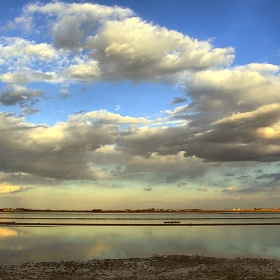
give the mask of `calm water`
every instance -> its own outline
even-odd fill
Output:
[[[115,258],[148,257],[156,254],[160,255],[175,254],[200,255],[222,257],[239,257],[280,258],[280,225],[250,225],[226,226],[183,226],[161,227],[153,226],[154,223],[162,223],[175,220],[185,224],[196,223],[240,223],[261,222],[278,223],[280,219],[280,214],[211,214],[191,213],[178,214],[174,213],[160,214],[103,214],[81,213],[21,213],[1,212],[0,221],[20,223],[25,222],[28,226],[6,225],[0,226],[0,259],[2,263],[34,261],[88,260],[94,258]],[[125,226],[29,226],[28,222],[45,223],[57,222],[62,223],[128,223]],[[139,221],[147,226],[130,226],[129,222],[134,224]]]
[[[205,213],[201,212],[183,213],[110,213],[94,213],[90,212],[86,213],[82,212],[0,212],[0,222],[31,223],[50,224],[54,223],[73,224],[120,224],[118,223],[127,224],[162,224],[169,221],[178,221],[182,224],[198,224],[229,223],[280,223],[280,213]]]

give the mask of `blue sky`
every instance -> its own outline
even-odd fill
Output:
[[[200,208],[209,209],[226,208],[279,207],[280,111],[279,94],[280,90],[279,69],[280,48],[278,11],[280,7],[279,1],[270,0],[220,1],[157,1],[46,1],[36,2],[20,0],[3,4],[0,13],[1,22],[0,53],[0,207],[20,207],[66,209],[181,208]]]

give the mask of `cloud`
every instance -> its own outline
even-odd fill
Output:
[[[13,193],[19,192],[23,189],[22,188],[21,186],[13,185],[10,184],[6,182],[0,184],[0,194]]]
[[[193,102],[184,108],[178,107],[172,112],[166,112],[174,117],[181,118],[189,121],[185,131],[185,138],[188,145],[185,156],[195,156],[213,161],[275,161],[279,160],[279,148],[277,141],[279,134],[278,130],[279,124],[279,104],[277,94],[280,88],[277,71],[278,68],[265,64],[255,64],[252,66],[214,71],[208,70],[195,73],[188,77],[188,92]]]
[[[232,48],[219,49],[215,49],[206,41],[199,41],[186,36],[181,33],[147,23],[139,18],[133,17],[118,21],[116,20],[108,21],[101,26],[97,35],[88,37],[86,47],[95,51],[91,53],[91,57],[99,61],[100,67],[103,72],[105,77],[114,80],[125,79],[129,79],[133,81],[150,80],[163,80],[172,78],[174,74],[183,72],[189,70],[200,70],[221,65],[227,65],[231,63],[234,57]]]
[[[74,112],[73,115],[82,114],[86,113],[85,112],[84,110],[79,110],[81,111]]]
[[[77,52],[88,49],[91,53],[91,56],[100,63],[104,78],[119,79],[130,79],[134,80],[145,79],[151,79],[147,76],[155,72],[151,77],[163,76],[183,71],[187,69],[203,69],[214,66],[221,65],[227,65],[231,63],[233,58],[233,48],[215,49],[206,41],[200,41],[193,39],[178,32],[166,29],[146,22],[139,18],[133,16],[133,12],[129,9],[125,9],[117,6],[111,7],[87,3],[78,3],[69,4],[61,2],[41,4],[33,4],[27,5],[24,11],[25,18],[30,18],[38,13],[48,15],[52,15],[52,19],[48,18],[53,38],[53,46],[57,49],[62,49]],[[147,75],[143,71],[148,71]],[[116,73],[115,69],[119,69]]]
[[[123,178],[127,178],[132,179],[133,177],[141,175],[143,180],[145,178],[151,181],[157,182],[157,184],[161,183],[165,183],[170,184],[176,182],[180,183],[181,180],[188,179],[189,181],[193,181],[197,180],[205,175],[209,169],[211,165],[203,164],[200,159],[193,158],[185,159],[182,153],[176,155],[170,156],[162,156],[153,154],[148,158],[144,158],[139,156],[135,156],[128,158],[124,164],[125,168],[121,175]]]
[[[0,113],[0,130],[6,132],[0,134],[0,151],[1,155],[0,162],[0,168],[3,172],[12,173],[21,172],[44,179],[68,180],[130,180],[138,177],[147,182],[168,183],[179,182],[186,179],[196,181],[209,171],[211,164],[205,164],[199,159],[194,157],[186,159],[183,152],[176,152],[171,155],[165,152],[160,154],[154,153],[145,154],[151,150],[149,146],[155,143],[147,138],[147,144],[135,148],[135,142],[139,137],[139,143],[149,129],[139,129],[126,125],[141,125],[149,120],[142,118],[125,117],[104,111],[93,112],[71,115],[66,122],[59,122],[52,126],[36,125],[26,122],[23,117],[16,117],[12,114]]]
[[[139,125],[143,122],[151,122],[143,118],[138,118],[125,117],[104,111],[85,113],[81,113],[70,116],[67,122],[63,123],[61,122],[57,123],[53,126],[37,125],[26,123],[23,117],[16,117],[11,114],[0,113],[0,130],[5,131],[0,137],[1,145],[0,150],[1,154],[0,165],[2,171],[9,172],[24,172],[45,178],[50,178],[70,180],[98,180],[102,178],[110,179],[112,175],[109,171],[103,170],[101,166],[94,166],[95,159],[87,156],[93,151],[98,150],[102,147],[116,144],[120,135],[128,135],[134,131],[126,128],[121,129],[122,125],[134,123]]]
[[[102,170],[97,168],[87,166],[87,163],[84,159],[85,153],[106,144],[114,143],[118,132],[117,127],[109,126],[93,126],[89,123],[80,123],[75,120],[70,120],[69,123],[59,123],[52,127],[32,125],[24,122],[23,118],[17,118],[10,114],[2,114],[0,116],[0,129],[7,132],[1,136],[1,152],[2,156],[0,161],[1,170],[8,172],[27,172],[41,177],[71,180],[72,179],[94,179],[104,177]]]
[[[31,115],[37,113],[41,111],[41,109],[32,108],[32,107],[27,104],[25,104],[21,106],[22,114],[22,116]]]
[[[227,188],[222,190],[222,192],[231,193],[240,191],[239,190],[239,189],[234,187],[229,187]]]
[[[199,41],[179,32],[149,23],[138,17],[129,9],[116,6],[111,7],[88,3],[69,3],[57,2],[44,4],[36,3],[24,6],[22,16],[15,19],[14,26],[25,27],[30,34],[34,29],[39,33],[51,34],[52,44],[29,41],[18,37],[14,38],[4,37],[0,46],[0,53],[2,57],[16,60],[17,64],[27,63],[31,65],[30,72],[36,72],[32,64],[32,58],[52,65],[44,65],[48,72],[53,73],[60,82],[66,79],[71,82],[95,81],[97,79],[108,81],[118,80],[167,82],[181,82],[181,77],[186,75],[187,71],[194,71],[228,65],[234,60],[233,47],[225,48],[215,48],[207,41]],[[50,29],[46,31],[44,25],[37,29],[41,16],[47,22],[46,27]]]
[[[279,82],[277,78],[278,72],[278,67],[270,64],[254,64],[254,67],[248,67],[251,65],[230,68],[221,70],[208,70],[194,73],[188,77],[187,82],[188,92],[192,100],[192,103],[196,110],[211,111],[217,110],[217,113],[224,114],[224,115],[230,112],[245,112],[254,110],[263,105],[278,102],[277,96],[277,92],[279,88]],[[273,68],[275,72],[267,72],[267,69],[270,69]]]
[[[10,84],[19,84],[26,83],[30,82],[30,80],[28,76],[24,74],[20,73],[6,73],[2,75],[1,76],[0,78],[2,82]]]
[[[76,52],[80,51],[84,39],[91,31],[103,22],[112,19],[121,19],[133,14],[131,10],[127,8],[123,8],[115,6],[111,7],[88,3],[71,3],[71,4],[60,2],[53,3],[43,4],[38,3],[30,4],[26,6],[23,13],[23,17],[29,19],[29,22],[34,22],[34,15],[39,14],[52,15],[52,17],[48,17],[49,26],[51,26],[51,33],[53,37],[53,44],[55,48],[60,49],[68,50]]]
[[[186,102],[187,100],[187,98],[183,98],[179,96],[174,97],[173,100],[169,103],[172,105],[173,105]]]
[[[100,77],[102,73],[98,66],[98,63],[95,61],[90,61],[87,63],[82,63],[78,65],[72,65],[68,68],[64,70],[63,75],[65,78],[70,80],[91,81],[95,80],[99,77]]]
[[[239,127],[245,124],[248,126],[250,125],[258,128],[261,127],[266,127],[278,121],[280,116],[279,110],[280,108],[280,104],[278,103],[272,103],[274,104],[264,105],[262,106],[253,111],[249,112],[241,113],[233,113],[230,117],[226,117],[217,121],[213,123],[213,125],[222,126],[230,126],[233,128]]]
[[[238,180],[246,180],[251,178],[251,176],[249,175],[242,175],[238,177],[235,178]]]
[[[112,145],[116,154],[121,153],[116,158],[130,159],[125,164],[125,169],[117,174],[126,178],[132,178],[134,174],[153,172],[154,177],[164,174],[162,181],[169,183],[185,178],[195,179],[207,173],[211,165],[205,164],[200,160],[217,161],[266,161],[277,160],[279,156],[278,134],[279,108],[279,103],[271,103],[264,105],[255,104],[255,109],[248,111],[249,107],[238,111],[238,103],[234,103],[230,111],[224,111],[224,102],[228,99],[219,97],[226,93],[222,90],[214,92],[212,84],[213,102],[217,99],[217,110],[212,110],[212,104],[202,99],[197,103],[195,97],[192,104],[177,107],[172,111],[167,111],[167,119],[152,120],[145,118],[135,118],[116,114],[103,110],[90,112],[85,114],[72,115],[66,123],[58,123],[52,127],[37,126],[25,124],[28,128],[21,131],[30,132],[14,136],[15,130],[11,135],[23,145],[14,145],[24,161],[8,165],[3,162],[4,168],[15,171],[27,171],[42,177],[63,178],[70,180],[81,178],[96,179],[105,177],[110,178],[109,172],[105,172],[100,168],[90,167],[91,162],[97,163],[98,156],[92,161],[87,161],[86,153],[94,152],[108,145]],[[15,104],[24,100],[23,95],[18,93],[14,95],[3,95],[2,104]],[[277,80],[265,72],[267,76],[262,78],[270,81],[267,86],[266,94],[272,96],[277,88]],[[185,123],[172,127],[163,126],[168,118],[182,118],[182,115],[186,119]],[[26,154],[36,158],[48,158],[43,162],[34,161],[28,168]],[[166,162],[167,156],[176,157],[176,161]],[[25,98],[30,99],[38,93],[32,92]],[[12,117],[8,115],[2,115],[3,119],[7,118],[11,122]],[[67,166],[63,165],[63,159],[68,160]],[[250,87],[255,88],[255,84],[252,79]],[[199,92],[198,97],[200,98],[206,92]],[[191,86],[191,91],[194,95],[195,86]],[[3,141],[10,145],[15,141]],[[4,154],[10,153],[7,146]],[[192,167],[188,162],[196,162]],[[243,92],[243,83],[239,86]],[[7,155],[4,159],[13,158]],[[51,164],[54,159],[57,164]],[[113,165],[118,161],[112,160]],[[19,141],[24,136],[25,140]],[[30,146],[26,143],[34,143]],[[16,127],[21,127],[22,123]]]
[[[35,97],[41,96],[44,94],[43,91],[37,90],[27,89],[26,87],[14,85],[15,86],[9,86],[5,89],[3,93],[0,94],[0,102],[2,105],[9,106],[14,105],[21,102],[25,103]]]
[[[187,113],[186,117],[187,116],[188,118],[188,114],[190,111],[190,109],[188,105],[184,105],[176,107],[173,111],[169,110],[166,110],[165,113],[167,114],[175,117],[178,118],[178,116],[181,116],[186,114]]]
[[[25,29],[26,36],[8,37],[0,37],[0,46],[1,66],[0,81],[5,84],[1,90],[0,103],[5,106],[20,105],[22,109],[22,115],[29,115],[40,112],[41,108],[33,108],[31,103],[26,103],[36,97],[43,96],[45,92],[29,88],[40,81],[48,85],[61,84],[61,95],[64,99],[70,95],[69,85],[76,83],[84,83],[100,81],[109,82],[127,80],[133,82],[151,81],[155,82],[181,84],[191,71],[200,71],[210,68],[219,68],[230,64],[234,57],[234,48],[216,48],[208,41],[200,41],[176,31],[147,22],[137,16],[129,9],[116,6],[111,7],[88,3],[72,3],[56,2],[44,4],[39,2],[25,5],[21,13],[23,14],[8,24],[11,28]],[[185,99],[176,98],[170,103],[177,104],[185,101]],[[179,117],[174,110],[174,121],[183,117],[184,113]],[[51,98],[58,93],[54,91],[49,93]],[[266,73],[277,70],[268,68]],[[44,41],[38,42],[39,35]],[[45,25],[41,24],[44,19]]]
[[[179,182],[178,184],[177,182],[177,187],[181,188],[182,187],[186,186],[188,184],[185,182]]]
[[[19,106],[22,111],[20,117],[7,113],[0,113],[0,170],[7,174],[29,174],[23,180],[36,180],[43,182],[88,180],[110,185],[132,180],[144,181],[149,186],[153,183],[188,187],[195,183],[193,189],[204,192],[223,184],[223,193],[250,192],[260,192],[261,186],[249,187],[255,181],[265,181],[267,190],[275,186],[278,181],[277,171],[253,176],[247,171],[248,177],[236,177],[241,172],[236,166],[250,169],[249,164],[280,161],[280,110],[279,95],[280,89],[279,66],[267,63],[254,63],[237,66],[230,66],[235,56],[233,47],[217,48],[209,41],[200,41],[180,32],[166,28],[140,18],[129,9],[115,6],[111,7],[88,3],[65,3],[57,1],[45,4],[38,2],[26,5],[21,14],[9,26],[15,28],[25,28],[25,37],[0,37],[0,43],[1,87],[0,104],[4,106]],[[58,90],[49,90],[48,97],[52,98],[59,94],[66,99],[71,93],[71,84],[84,84],[98,81],[107,82],[120,81],[170,83],[184,91],[186,97],[176,96],[171,100],[172,110],[159,111],[160,118],[123,116],[118,113],[121,105],[116,105],[114,113],[104,110],[73,112],[65,122],[58,122],[51,126],[28,123],[24,117],[41,111],[35,107],[46,93],[36,89],[39,81],[44,89],[56,83]],[[215,176],[222,165],[224,178],[219,181]],[[241,188],[235,185],[240,178],[249,185]],[[10,179],[17,187],[19,178],[11,175]],[[203,179],[209,187],[197,188]],[[39,36],[43,41],[37,42]]]
[[[45,61],[49,62],[53,60],[58,59],[58,54],[52,46],[46,43],[42,43],[36,44],[35,42],[31,42],[19,37],[0,37],[0,51],[1,57],[6,59],[13,58],[19,59],[19,57],[23,57],[25,56],[29,58],[34,58]]]
[[[207,192],[207,188],[198,188],[197,191]]]

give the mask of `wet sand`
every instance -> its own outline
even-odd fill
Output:
[[[17,279],[21,280],[40,279],[53,279],[57,280],[64,279],[131,279],[138,280],[143,279],[147,280],[151,279],[162,279],[215,280],[243,280],[252,279],[256,280],[267,279],[280,279],[280,261],[269,259],[258,259],[240,258],[232,259],[196,256],[174,255],[170,256],[155,256],[148,258],[116,259],[100,260],[95,259],[83,262],[68,261],[54,262],[43,262],[37,263],[31,262],[15,265],[0,265],[0,279],[4,280]]]

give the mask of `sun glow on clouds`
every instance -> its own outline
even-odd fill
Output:
[[[67,199],[61,204],[65,208],[72,203],[78,208],[92,206],[92,197],[98,197],[98,204],[95,208],[121,208],[135,205],[162,208],[166,206],[189,208],[183,201],[187,201],[195,208],[200,208],[199,202],[211,208],[217,205],[223,205],[241,196],[240,203],[250,202],[249,194],[256,199],[265,191],[267,204],[280,195],[277,163],[280,159],[279,131],[280,115],[279,93],[280,89],[279,66],[272,63],[253,62],[242,65],[233,65],[235,56],[234,46],[216,47],[211,40],[200,40],[178,31],[146,21],[129,8],[88,3],[56,2],[48,3],[26,3],[19,15],[5,23],[0,40],[0,133],[0,193],[4,195],[17,193],[23,199],[27,186],[36,186],[36,192],[24,204],[54,206],[60,205],[59,198],[63,192]],[[153,93],[157,98],[151,99],[139,90],[142,83],[173,87],[176,95],[164,100],[165,91]],[[146,98],[145,107],[154,113],[147,115],[137,104],[142,96]],[[45,198],[54,198],[54,202],[45,201],[38,191],[44,188]],[[67,111],[68,117],[62,120],[56,111]],[[111,111],[101,101],[104,97],[110,104]],[[102,84],[112,85],[105,94]],[[55,120],[53,125],[48,125],[47,121],[50,117]],[[117,87],[122,83],[128,83],[129,87]],[[34,121],[26,121],[32,113]]]
[[[0,186],[0,194],[13,193],[18,191],[22,188],[20,186],[12,185],[11,185],[7,183],[1,183]]]

